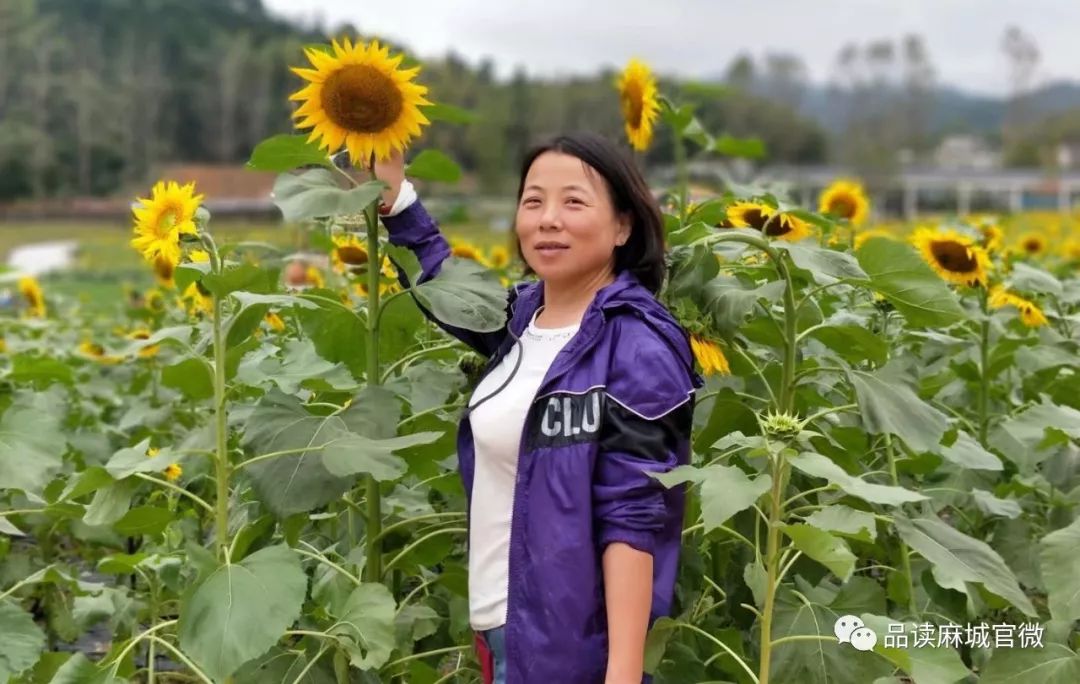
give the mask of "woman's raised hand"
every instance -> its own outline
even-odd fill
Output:
[[[395,150],[388,159],[381,161],[375,161],[374,170],[376,178],[390,186],[382,192],[382,203],[387,206],[392,206],[398,195],[403,181],[405,177],[403,152],[399,150]]]

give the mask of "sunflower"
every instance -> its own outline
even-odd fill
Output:
[[[826,213],[838,218],[845,219],[853,225],[861,225],[865,220],[869,212],[869,201],[862,186],[859,182],[848,179],[838,179],[825,189],[819,200],[819,212]]]
[[[22,276],[18,282],[18,289],[27,304],[27,311],[30,316],[40,318],[44,318],[46,314],[46,307],[43,292],[37,280],[31,276]]]
[[[1028,327],[1038,327],[1047,324],[1047,320],[1041,309],[1033,302],[1008,291],[1003,286],[997,285],[990,290],[988,303],[991,308],[999,309],[1010,306],[1016,308],[1020,314],[1021,322]]]
[[[152,289],[146,293],[145,302],[145,306],[149,311],[157,313],[164,311],[165,307],[165,302],[164,297],[161,291],[157,289]]]
[[[773,238],[794,242],[801,241],[814,233],[809,224],[805,221],[792,214],[784,212],[774,217],[766,223],[764,234]]]
[[[311,288],[321,288],[325,287],[325,280],[320,270],[315,265],[309,265],[305,273],[306,281]]]
[[[731,371],[728,361],[717,344],[697,334],[691,334],[690,340],[693,353],[701,367],[704,374],[709,375],[716,373],[723,375],[729,375]]]
[[[142,253],[146,260],[155,264],[155,271],[159,268],[158,261],[168,262],[174,269],[180,258],[180,235],[197,235],[195,215],[203,199],[203,195],[196,195],[193,183],[181,186],[174,182],[159,181],[152,189],[151,198],[138,198],[141,205],[133,208],[135,220],[134,230],[136,237],[131,240],[131,245]]]
[[[89,341],[83,341],[78,348],[78,353],[85,357],[104,364],[115,364],[123,361],[122,357],[115,355],[107,354],[103,346],[97,343]]]
[[[174,482],[181,477],[183,471],[180,465],[175,463],[168,465],[163,472],[166,480],[170,482]]]
[[[502,269],[508,267],[510,260],[509,251],[506,246],[497,245],[492,247],[488,256],[489,263],[496,269]]]
[[[345,146],[352,160],[367,165],[373,153],[380,160],[388,158],[394,150],[404,150],[412,138],[420,135],[422,126],[430,123],[420,110],[419,106],[433,104],[424,97],[429,89],[414,82],[420,68],[398,69],[404,55],[390,56],[389,49],[374,41],[368,44],[347,39],[332,42],[332,50],[304,49],[313,69],[295,68],[291,70],[309,83],[289,98],[303,103],[293,114],[298,129],[312,128],[309,141],[320,139],[320,146],[332,153]]]
[[[368,252],[365,244],[354,233],[346,233],[332,238],[334,246],[331,256],[335,272],[342,273],[354,267],[366,264],[368,260]]]
[[[286,326],[282,318],[276,312],[269,312],[265,315],[264,319],[273,331],[278,332],[284,331]]]
[[[144,340],[149,339],[151,335],[151,331],[145,328],[141,328],[133,331],[126,336],[131,340]],[[150,358],[156,356],[159,350],[159,345],[149,345],[139,350],[138,355],[143,358]]]
[[[1042,254],[1046,251],[1047,245],[1047,240],[1043,235],[1037,232],[1031,231],[1022,235],[1018,242],[1019,249],[1024,253],[1030,256],[1037,256]]]
[[[987,281],[987,272],[990,267],[989,257],[985,249],[975,243],[972,239],[952,230],[942,231],[926,228],[921,228],[916,230],[911,239],[925,260],[937,274],[947,281],[960,285],[973,286],[977,284],[985,286]]]
[[[488,268],[492,267],[490,263],[483,253],[480,248],[466,241],[460,240],[453,240],[451,248],[451,252],[453,256],[470,259]]]
[[[196,281],[188,285],[181,296],[181,300],[189,316],[194,316],[200,314],[205,314],[210,315],[213,311],[213,296],[204,288],[200,282]]]
[[[649,147],[653,136],[653,127],[659,112],[658,90],[655,79],[647,65],[636,59],[632,58],[616,82],[627,136],[631,145],[635,150],[644,151]]]
[[[1062,245],[1062,256],[1068,260],[1073,261],[1080,261],[1080,239],[1076,238],[1071,238]]]
[[[747,201],[737,201],[726,207],[727,220],[733,227],[763,229],[775,210],[769,205],[757,202]]]
[[[981,239],[980,243],[982,247],[991,253],[998,252],[1002,248],[1004,240],[1004,232],[996,223],[979,223],[978,228]]]
[[[152,265],[154,273],[158,283],[163,287],[171,289],[175,287],[174,276],[177,263],[159,255],[153,260]]]
[[[380,279],[379,292],[380,296],[386,293],[392,293],[400,290],[397,272],[389,259],[383,259],[381,271],[381,275],[389,279],[390,283]],[[366,298],[368,293],[368,287],[366,279],[360,279],[356,284],[354,291],[357,295]]]

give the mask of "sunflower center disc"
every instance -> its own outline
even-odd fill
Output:
[[[854,215],[854,203],[846,198],[843,197],[834,199],[830,204],[828,212],[834,215],[849,219]]]
[[[338,256],[342,262],[351,265],[358,265],[367,263],[368,257],[366,251],[358,247],[352,246],[343,246],[337,248]]]
[[[640,126],[643,112],[643,93],[640,85],[636,82],[632,82],[626,85],[625,91],[622,97],[622,106],[625,119],[630,123],[631,127],[636,128]]]
[[[935,242],[932,247],[932,253],[939,264],[945,269],[953,272],[964,273],[972,271],[976,268],[976,261],[967,248],[963,245],[952,242]]]
[[[367,133],[376,133],[384,130],[397,120],[403,108],[403,100],[401,92],[390,77],[370,65],[348,65],[329,76],[323,85],[321,97],[321,104],[328,117],[336,124],[352,132]]]

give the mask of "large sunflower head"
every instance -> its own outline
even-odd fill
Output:
[[[343,273],[351,268],[364,265],[368,260],[368,254],[366,246],[355,233],[344,233],[332,238],[334,246],[331,256],[334,270],[339,273]]]
[[[802,219],[790,213],[785,212],[777,215],[767,222],[763,232],[766,236],[777,239],[794,242],[800,241],[812,235],[813,231],[810,225]]]
[[[24,276],[18,280],[18,289],[27,306],[27,312],[31,317],[44,318],[46,314],[46,307],[43,293],[39,283],[33,276]]]
[[[152,189],[151,198],[138,198],[139,206],[132,208],[135,220],[134,230],[136,237],[132,239],[131,245],[142,253],[146,261],[165,260],[175,266],[180,257],[180,234],[197,235],[195,216],[204,196],[195,194],[194,184],[180,185],[175,182],[159,181]]]
[[[762,230],[775,210],[770,206],[764,203],[749,201],[737,201],[726,207],[727,221],[734,227],[747,227]]]
[[[853,225],[861,225],[867,217],[869,212],[869,201],[861,184],[857,181],[846,179],[838,179],[826,188],[819,199],[819,211],[848,221]]]
[[[367,44],[346,39],[332,42],[332,50],[304,49],[313,68],[293,68],[294,72],[309,83],[289,98],[302,103],[294,113],[297,129],[312,129],[309,140],[320,140],[320,146],[333,152],[345,146],[352,160],[367,165],[373,153],[380,160],[388,158],[394,150],[404,150],[412,138],[420,135],[422,126],[429,123],[419,106],[431,104],[425,97],[427,88],[414,82],[420,68],[400,69],[403,55],[390,56],[389,49],[374,41]]]
[[[970,238],[952,230],[943,231],[926,228],[921,228],[916,230],[911,239],[925,261],[944,279],[952,283],[969,286],[986,285],[990,261],[987,252]]]
[[[654,123],[659,113],[658,91],[655,79],[647,65],[636,59],[632,58],[616,82],[627,136],[631,145],[635,150],[643,151],[648,148],[652,140]]]

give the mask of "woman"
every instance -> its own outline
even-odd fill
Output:
[[[661,211],[637,168],[615,145],[594,134],[560,136],[530,151],[522,167],[515,227],[519,255],[540,281],[518,283],[509,292],[507,324],[498,332],[478,333],[446,324],[424,311],[436,324],[490,359],[458,428],[459,467],[467,496],[470,620],[486,681],[498,684],[638,684],[643,681],[644,641],[653,620],[670,612],[678,565],[684,504],[682,487],[667,489],[651,476],[688,462],[695,389],[704,384],[694,367],[687,334],[656,298],[665,274]],[[420,283],[437,275],[451,248],[405,178],[401,156],[376,166],[376,175],[388,185],[380,210],[392,244],[411,248],[423,267]],[[410,285],[399,268],[402,286]]]

